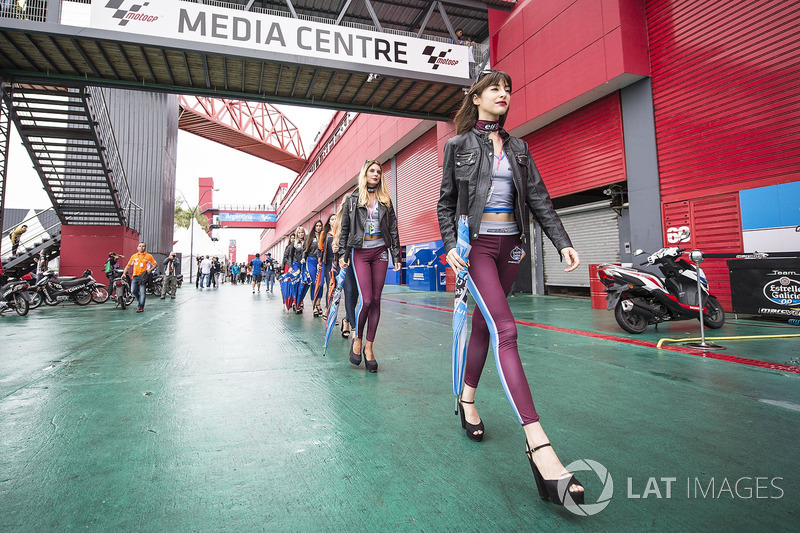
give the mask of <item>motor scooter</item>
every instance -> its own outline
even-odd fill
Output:
[[[663,274],[663,278],[641,269],[610,264],[599,265],[597,275],[606,288],[607,310],[614,310],[615,321],[627,332],[636,334],[644,332],[648,325],[667,321],[699,319],[700,311],[698,304],[698,275],[700,280],[704,325],[713,329],[721,328],[725,322],[724,310],[716,298],[710,294],[708,282],[702,269],[682,257],[686,250],[679,247],[664,247],[648,256],[644,264],[656,265]],[[679,243],[689,239],[689,232],[683,232]],[[639,248],[633,255],[638,256],[645,253]]]
[[[135,298],[131,290],[131,282],[130,277],[126,274],[123,275],[125,269],[119,268],[113,270],[112,289],[111,299],[115,301],[116,307],[120,307],[123,311],[134,302]]]
[[[28,288],[28,281],[15,280],[7,282],[0,287],[0,314],[8,310],[14,310],[18,315],[23,316],[27,314],[29,310],[29,302],[24,293]]]
[[[69,299],[82,306],[87,305],[92,301],[94,289],[98,284],[91,275],[93,271],[86,269],[80,278],[64,277],[56,277],[55,273],[49,270],[43,273],[42,279],[35,284],[36,292],[32,297],[32,301],[34,308],[39,306],[42,302],[50,306],[54,306]]]

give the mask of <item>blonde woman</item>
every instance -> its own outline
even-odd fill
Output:
[[[374,160],[366,160],[358,178],[358,188],[344,200],[341,221],[341,232],[339,237],[340,267],[347,267],[351,263],[357,286],[359,298],[355,319],[355,333],[351,346],[350,360],[354,364],[360,364],[363,352],[366,369],[371,372],[377,372],[378,366],[372,348],[380,316],[380,301],[391,254],[395,271],[401,270],[400,247],[396,215],[391,201],[387,184],[383,177],[382,165]]]

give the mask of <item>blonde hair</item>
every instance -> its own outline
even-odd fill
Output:
[[[298,226],[295,231],[294,233],[295,235],[295,240],[296,242],[299,237],[299,232],[302,230],[304,234],[304,238],[307,233],[308,233],[303,226]]]
[[[343,199],[337,209],[335,222],[332,229],[333,234],[334,238],[334,242],[338,243],[341,234],[342,216],[343,210],[346,200],[347,199]]]
[[[367,187],[367,172],[371,166],[378,165],[381,173],[381,178],[376,188],[376,193],[378,201],[388,207],[391,205],[391,199],[386,181],[384,178],[382,165],[377,160],[366,160],[363,166],[358,179],[359,205],[367,205],[369,201]]]

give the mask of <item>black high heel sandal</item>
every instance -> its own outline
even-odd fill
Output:
[[[583,488],[582,484],[574,477],[551,480],[544,479],[533,459],[533,454],[540,449],[551,445],[550,443],[546,443],[531,449],[526,438],[526,454],[529,460],[541,499],[550,501],[556,505],[564,506],[567,496],[573,504],[580,505],[584,505],[584,490],[575,491],[568,490],[573,487],[579,487]],[[559,484],[565,489],[562,495],[559,490]]]
[[[350,362],[356,366],[360,365],[362,358],[361,353],[356,354],[353,350],[355,337],[351,341],[349,357]]]
[[[344,328],[345,320],[342,320],[341,327],[341,334],[342,338],[346,338],[344,339],[350,338],[350,329],[346,330]],[[349,324],[348,322],[348,326],[349,328]]]
[[[459,399],[459,406],[458,410],[460,415],[462,428],[466,430],[466,435],[470,440],[478,442],[482,441],[484,436],[484,425],[482,420],[478,424],[474,425],[466,421],[465,414],[462,404],[474,404],[474,400],[470,402]],[[474,433],[477,431],[481,431],[481,433]]]

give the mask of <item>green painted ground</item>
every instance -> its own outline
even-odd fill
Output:
[[[0,531],[25,532],[81,530],[112,531],[539,531],[557,529],[595,531],[796,531],[800,474],[797,446],[800,423],[800,375],[521,325],[518,338],[541,420],[564,464],[584,458],[601,463],[613,480],[613,495],[600,513],[584,518],[539,501],[524,451],[524,438],[489,361],[476,399],[488,433],[483,443],[468,442],[454,413],[450,379],[450,313],[418,306],[451,307],[451,296],[387,288],[376,349],[381,371],[374,375],[348,364],[346,341],[336,336],[327,357],[322,358],[322,320],[282,312],[278,294],[255,294],[240,286],[201,292],[186,286],[174,302],[149,300],[145,314],[116,310],[111,304],[38,309],[26,317],[0,316]],[[517,319],[627,338],[608,312],[589,309],[589,299],[519,296],[511,299]],[[726,342],[729,355],[796,364],[800,354],[800,339]],[[768,323],[741,320],[709,335],[800,333]],[[637,337],[643,340],[698,335],[698,323],[683,321]],[[594,471],[578,473],[594,505],[604,486]]]

